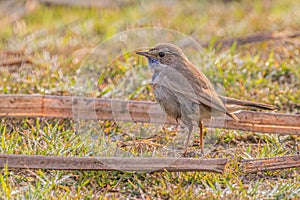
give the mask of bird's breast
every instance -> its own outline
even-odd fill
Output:
[[[154,72],[152,76],[151,82],[154,83],[156,82],[156,80],[159,76],[160,72]]]

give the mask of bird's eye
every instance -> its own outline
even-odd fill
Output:
[[[165,53],[164,52],[160,52],[158,53],[159,57],[164,57],[165,55]]]

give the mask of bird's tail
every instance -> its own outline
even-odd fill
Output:
[[[223,96],[219,96],[219,97],[225,105],[229,112],[233,112],[238,110],[245,109],[253,108],[265,110],[275,110],[278,108],[275,106],[271,105],[257,102],[253,102],[245,100],[240,100]]]
[[[240,120],[234,113],[226,112],[226,114],[237,122],[241,121]]]

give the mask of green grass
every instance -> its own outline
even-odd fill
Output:
[[[132,49],[127,49],[112,45],[101,49],[109,57],[85,56],[97,45],[122,31],[145,27],[162,27],[172,29],[201,41],[210,41],[212,45],[217,39],[237,37],[259,32],[278,31],[297,31],[300,25],[299,4],[293,1],[240,1],[216,2],[202,1],[174,2],[147,1],[138,3],[133,3],[120,8],[93,9],[74,7],[52,6],[43,6],[23,18],[0,31],[0,47],[4,50],[22,50],[34,63],[11,67],[0,67],[0,94],[29,94],[76,95],[154,101],[153,92],[149,83],[151,76],[146,66],[146,61],[132,53]],[[14,170],[2,169],[0,175],[0,196],[6,199],[123,199],[128,198],[183,199],[300,199],[300,169],[291,169],[253,174],[246,174],[239,170],[238,162],[242,159],[270,157],[296,154],[300,152],[299,136],[284,136],[218,129],[214,130],[206,129],[205,147],[210,153],[205,157],[218,158],[229,158],[229,163],[224,174],[217,174],[202,172],[188,172],[138,173],[116,172],[34,170]],[[70,120],[27,118],[29,119],[1,119],[0,128],[0,152],[13,154],[75,156],[129,156],[151,156],[155,151],[157,156],[162,156],[159,152],[173,140],[177,132],[177,128],[173,126],[162,127],[157,125],[114,122],[97,122]],[[299,37],[287,40],[271,41],[232,47],[225,49],[215,49],[211,46],[203,50],[203,59],[195,60],[194,64],[198,66],[213,83],[217,91],[232,97],[269,103],[278,106],[280,113],[300,113],[300,86]],[[195,58],[195,51],[185,50],[189,58]],[[140,41],[133,38],[129,42],[138,45]],[[18,30],[16,23],[26,23]],[[194,145],[191,151],[199,151],[198,146]],[[113,61],[108,65],[102,61],[106,59]]]

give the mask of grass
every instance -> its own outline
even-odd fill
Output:
[[[0,92],[4,94],[28,94],[77,95],[154,101],[153,92],[149,83],[151,76],[144,60],[121,46],[108,44],[105,48],[97,47],[108,57],[87,55],[95,46],[122,31],[145,27],[162,27],[172,29],[201,41],[215,41],[219,39],[236,37],[258,32],[277,31],[299,31],[299,6],[296,2],[286,1],[240,1],[216,2],[201,1],[175,2],[147,2],[133,3],[124,7],[103,9],[55,6],[43,6],[0,31],[0,48],[7,50],[22,50],[33,60],[33,64],[25,64],[11,68],[2,66],[0,72]],[[0,174],[0,195],[6,199],[87,199],[91,198],[108,199],[147,199],[151,198],[163,199],[296,199],[300,197],[300,182],[299,169],[293,169],[253,174],[246,174],[239,170],[237,161],[243,158],[258,158],[300,154],[299,136],[287,136],[215,129],[206,129],[205,148],[210,152],[206,157],[225,157],[229,159],[229,163],[224,174],[192,172],[181,173],[177,172],[147,173],[35,170],[9,170],[5,167]],[[176,135],[177,127],[115,122],[92,122],[72,120],[48,119],[29,119],[1,119],[0,130],[0,153],[7,153],[37,155],[83,156],[129,156],[149,156],[167,146]],[[232,97],[264,102],[277,105],[280,113],[299,113],[300,105],[300,88],[299,37],[287,40],[271,41],[240,46],[234,45],[227,49],[214,49],[210,46],[202,51],[203,59],[192,59],[213,83],[218,92]],[[137,38],[128,38],[130,44],[142,46]],[[185,50],[189,58],[194,58],[195,51]],[[198,147],[194,145],[191,150],[198,151]],[[105,59],[112,61],[107,67]],[[149,45],[156,42],[148,40]]]

